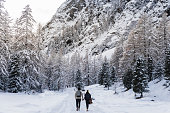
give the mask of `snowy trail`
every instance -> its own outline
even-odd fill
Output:
[[[76,111],[75,100],[74,96],[75,92],[73,89],[68,89],[65,94],[66,95],[67,95],[65,99],[58,105],[53,108],[49,113],[73,113],[77,112],[86,113],[86,110],[85,101],[81,101],[81,109],[80,107],[81,110],[80,111]],[[90,113],[95,113],[97,112],[90,111]],[[100,113],[99,111],[98,113]]]
[[[170,101],[162,101],[157,98],[151,98],[151,96],[148,96],[142,99],[138,99],[138,100],[134,99],[134,96],[132,92],[127,92],[121,93],[118,95],[113,95],[114,91],[112,90],[104,90],[102,86],[96,85],[92,85],[94,86],[85,87],[86,90],[89,90],[92,96],[95,100],[93,100],[93,104],[90,105],[89,110],[88,112],[86,110],[85,101],[81,101],[81,106],[80,111],[76,111],[75,102],[75,98],[74,96],[75,92],[73,88],[66,89],[65,91],[61,92],[50,92],[48,91],[42,94],[33,95],[17,94],[0,93],[0,113],[166,113],[170,113],[170,108],[169,110],[170,102]],[[151,99],[153,99],[156,101],[151,101]]]
[[[120,95],[113,95],[114,91],[110,90],[111,91],[105,90],[103,90],[103,88],[99,86],[95,86],[91,87],[85,88],[89,90],[92,95],[93,98],[95,98],[94,103],[91,105],[90,106],[88,113],[170,113],[169,106],[170,106],[170,102],[153,102],[149,100],[145,99],[141,100],[137,100],[133,98],[127,98],[127,94],[126,96]],[[81,109],[80,111],[76,111],[75,102],[74,96],[75,92],[73,89],[69,89],[63,94],[66,95],[67,95],[65,99],[53,109],[48,113],[86,113],[85,101],[81,101]]]
[[[71,113],[71,111],[75,111],[74,102],[71,98],[70,94],[68,94],[73,92],[69,92],[67,95],[66,93],[67,97],[58,105],[60,106],[56,106],[54,109],[53,108],[51,112],[48,113],[69,113],[70,112]]]

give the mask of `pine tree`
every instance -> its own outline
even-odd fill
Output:
[[[117,75],[120,75],[121,77],[121,71],[120,64],[120,60],[123,56],[123,45],[121,41],[123,40],[121,39],[119,43],[122,44],[120,46],[116,47],[115,52],[114,50],[114,54],[112,54],[112,56],[111,61],[110,61],[112,66],[114,66],[116,70],[115,70]]]
[[[167,87],[169,87],[170,85],[170,50],[166,52],[165,64],[164,71],[165,69],[164,73],[164,76],[167,83]]]
[[[116,95],[117,93],[116,88],[117,90],[118,77],[114,66],[112,66],[110,72],[110,81],[111,85],[114,85],[115,93]]]
[[[1,91],[5,91],[7,90],[7,86],[8,72],[8,63],[7,63],[9,59],[9,44],[10,32],[9,34],[10,30],[9,30],[10,28],[9,24],[10,22],[9,16],[8,14],[6,10],[5,12],[5,8],[3,4],[5,2],[4,0],[0,0],[0,89]]]
[[[17,53],[19,55],[20,59],[19,67],[21,68],[20,73],[22,77],[23,87],[23,91],[29,92],[32,90],[37,91],[41,90],[40,77],[41,79],[40,75],[43,74],[39,71],[43,71],[41,69],[42,65],[38,56],[36,52],[36,47],[34,39],[35,37],[32,31],[33,30],[33,26],[35,22],[31,14],[32,13],[31,9],[28,4],[24,9],[20,18],[19,18],[17,22],[19,31],[16,35],[20,36],[18,37],[14,40],[13,49],[13,53]]]
[[[148,86],[148,76],[146,74],[146,70],[144,60],[141,58],[140,57],[137,61],[136,66],[136,68],[134,72],[133,85],[133,91],[136,93],[134,94],[138,93],[142,95],[140,95],[141,99],[143,96],[143,92],[144,92],[148,91],[146,89]]]
[[[4,46],[4,47],[6,51],[1,54],[5,56],[3,57],[6,57],[7,61],[9,57],[9,51],[10,45],[9,47],[12,35],[10,24],[11,24],[11,19],[3,4],[5,2],[4,0],[0,0],[0,41],[3,41],[0,43],[4,43],[0,46]]]
[[[8,72],[7,67],[8,67],[7,63],[7,59],[3,56],[4,48],[3,50],[1,46],[0,51],[0,91],[4,91],[4,93],[7,89],[8,76]],[[0,42],[0,45],[3,46],[4,46],[3,43]]]
[[[103,60],[102,55],[101,53],[98,57],[97,55],[96,68],[96,80],[98,84],[100,84],[99,81],[101,71],[103,63]]]
[[[12,20],[9,15],[7,11],[4,12],[3,25],[3,36],[4,38],[3,40],[9,47],[8,43],[9,45],[11,40],[12,34],[11,30],[12,32],[12,30],[10,25]]]
[[[46,65],[44,66],[46,66],[45,71],[45,73],[44,73],[46,77],[45,82],[45,87],[44,88],[48,90],[52,90],[53,89],[52,84],[52,68],[50,64]]]
[[[69,64],[70,68],[70,81],[72,85],[73,88],[75,85],[75,80],[77,71],[80,67],[81,61],[80,62],[81,57],[80,59],[80,54],[76,51],[71,57],[70,66]],[[82,72],[84,76],[86,76],[85,69],[84,71],[85,67]]]
[[[70,86],[70,82],[69,79],[70,75],[69,64],[69,58],[65,56],[63,56],[62,61],[62,65],[61,69],[62,73],[61,71],[63,78],[62,76],[63,81],[62,79],[63,83],[63,86],[62,84],[63,88],[68,87]]]
[[[155,68],[154,70],[153,79],[158,79],[158,81],[161,81],[163,78],[164,73],[162,64],[159,62],[158,63]]]
[[[96,61],[96,57],[94,56],[92,64],[92,70],[91,68],[92,73],[91,71],[92,75],[91,76],[92,80],[92,84],[96,84],[97,82],[97,68]]]
[[[83,84],[82,77],[80,70],[78,68],[76,75],[75,84],[76,88],[83,88]]]
[[[33,41],[35,41],[37,46],[36,48],[37,54],[38,52],[38,57],[41,58],[42,58],[42,56],[40,50],[42,50],[42,40],[43,42],[42,35],[42,26],[39,22],[38,27],[36,33],[36,40]]]
[[[47,76],[47,80],[46,81],[47,87],[48,89],[53,91],[60,90],[62,81],[61,67],[62,65],[61,66],[62,62],[62,57],[59,51],[59,54],[58,54],[54,52],[50,53],[50,55],[47,60],[47,64],[49,64],[45,67],[47,67],[46,69],[46,73],[45,75]]]
[[[103,64],[99,74],[98,81],[100,85],[104,85],[104,79],[103,81],[104,77],[104,70],[103,69],[105,68],[105,64]]]
[[[90,70],[90,58],[89,53],[87,50],[84,60],[84,71],[85,77],[85,81],[88,87],[92,82]]]
[[[115,68],[116,67],[112,66],[110,72],[110,80],[112,85],[117,81],[117,77],[116,73]]]
[[[22,11],[22,15],[21,16],[19,19],[19,23],[21,26],[22,31],[20,35],[22,36],[24,40],[22,40],[26,42],[24,42],[26,49],[28,45],[29,47],[30,40],[33,44],[32,39],[34,38],[33,35],[33,26],[35,22],[35,21],[31,13],[32,13],[32,10],[28,4],[24,9],[24,11]]]
[[[15,55],[11,56],[11,62],[9,64],[9,70],[8,68],[9,74],[9,78],[8,82],[9,80],[8,87],[8,92],[15,93],[21,92],[23,87],[23,85],[21,79],[20,71],[19,64],[19,57],[16,53]]]
[[[62,47],[58,53],[56,60],[56,73],[55,71],[57,78],[57,90],[63,89],[65,87],[64,76],[66,75],[63,75],[63,70],[62,72],[63,68],[62,70],[63,64],[63,59],[62,61],[63,57],[63,52]]]
[[[3,35],[4,28],[3,30],[4,22],[4,14],[5,16],[4,11],[5,9],[3,4],[5,1],[4,0],[0,0],[0,35],[1,33],[0,38],[1,40],[5,38],[4,33]]]
[[[153,67],[154,69],[153,65],[153,61],[151,57],[148,57],[147,66],[147,74],[149,78],[148,82],[149,80],[149,82],[153,80]]]
[[[123,83],[125,87],[126,89],[127,87],[127,90],[131,89],[132,87],[133,73],[134,72],[130,69],[128,69],[128,71],[124,74],[123,79]]]
[[[99,76],[99,84],[101,85],[105,85],[105,87],[108,87],[108,90],[111,84],[110,77],[109,67],[109,63],[107,61],[106,56],[101,70]]]
[[[121,65],[125,74],[128,70],[129,69],[133,69],[137,58],[139,57],[143,57],[146,62],[147,60],[145,67],[146,65],[147,72],[146,72],[149,76],[149,81],[153,80],[152,79],[153,73],[153,59],[151,58],[155,57],[153,55],[155,54],[154,51],[155,50],[152,46],[154,42],[153,41],[153,35],[154,37],[153,30],[150,28],[153,28],[153,23],[152,25],[151,19],[148,15],[144,14],[145,15],[142,15],[137,24],[136,28],[129,34],[128,38],[127,43],[124,48],[125,48],[125,50],[123,56],[121,60],[122,64]]]

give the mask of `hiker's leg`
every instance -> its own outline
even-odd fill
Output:
[[[89,100],[86,100],[86,107],[88,111],[89,105]]]
[[[79,102],[78,104],[78,99],[76,99],[76,107],[78,110],[78,106]]]
[[[81,98],[80,100],[79,98],[79,106],[78,106],[80,110],[80,108]]]

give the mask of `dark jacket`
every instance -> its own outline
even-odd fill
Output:
[[[86,100],[90,100],[91,98],[91,97],[90,93],[86,92],[84,100],[85,99]]]

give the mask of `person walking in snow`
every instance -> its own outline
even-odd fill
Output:
[[[76,104],[77,111],[80,111],[80,109],[81,97],[83,100],[83,95],[80,88],[79,87],[75,94]]]
[[[93,103],[92,102],[91,94],[90,94],[88,89],[85,95],[85,98],[84,98],[86,102],[86,107],[88,112],[89,104]]]

